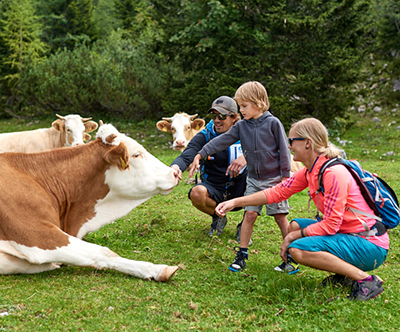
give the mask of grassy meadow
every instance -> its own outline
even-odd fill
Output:
[[[299,273],[291,276],[274,272],[273,267],[280,263],[279,251],[281,240],[279,229],[272,218],[264,214],[256,221],[247,269],[241,273],[232,273],[227,268],[236,256],[232,249],[235,245],[236,224],[242,219],[242,211],[229,213],[227,226],[220,238],[207,236],[211,218],[192,207],[186,194],[192,185],[187,183],[187,171],[182,182],[169,195],[153,197],[121,219],[86,237],[87,241],[106,246],[125,258],[182,266],[167,284],[140,280],[114,271],[65,266],[57,270],[33,275],[0,276],[0,331],[263,331],[353,331],[357,332],[398,331],[400,319],[399,261],[400,250],[399,229],[390,230],[391,246],[386,262],[374,272],[385,281],[383,294],[368,302],[353,302],[346,299],[350,288],[334,287],[322,288],[318,285],[328,273],[301,266]],[[349,159],[358,159],[364,167],[384,178],[400,196],[400,127],[400,110],[384,109],[378,115],[372,110],[360,113],[354,111],[347,120],[341,119],[332,132],[339,134],[342,145],[332,135],[331,140],[345,150]],[[168,166],[178,154],[170,149],[170,135],[158,132],[153,122],[136,123],[109,121],[142,144]],[[312,217],[316,214],[314,204],[307,210],[308,196],[305,191],[292,197],[289,201],[291,209],[288,219],[296,217]],[[31,121],[9,120],[0,122],[0,132],[26,130],[50,126],[52,119]],[[379,117],[380,122],[374,122],[373,117]]]

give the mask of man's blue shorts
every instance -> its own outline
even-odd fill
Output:
[[[243,196],[245,192],[246,186],[246,175],[241,177],[232,179],[232,181],[230,181],[228,186],[224,185],[218,185],[210,183],[206,181],[198,184],[192,187],[188,193],[188,197],[190,200],[190,196],[192,189],[196,186],[204,186],[207,190],[209,194],[211,199],[212,199],[218,204],[227,200]],[[242,208],[236,208],[234,210],[239,210]]]
[[[311,236],[297,239],[290,244],[288,248],[296,248],[305,251],[317,252],[322,251],[328,252],[334,255],[364,271],[371,271],[377,268],[385,261],[387,254],[387,250],[377,246],[376,245],[361,237],[349,234],[337,233],[338,234],[323,236]],[[311,219],[296,218],[296,219],[291,220],[297,222],[302,229],[318,221]]]

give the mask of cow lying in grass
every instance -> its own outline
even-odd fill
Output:
[[[95,140],[87,144],[69,148],[63,148],[35,154],[0,153],[0,187],[5,192],[0,197],[0,274],[35,273],[56,269],[61,264],[92,267],[98,269],[113,269],[139,278],[166,281],[178,270],[177,266],[158,265],[122,258],[108,248],[86,242],[81,240],[84,236],[125,215],[137,206],[156,194],[168,194],[177,183],[172,169],[163,164],[132,139],[118,132],[112,125],[107,124],[100,127]]]

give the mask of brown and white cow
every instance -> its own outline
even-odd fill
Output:
[[[0,187],[3,193],[0,197],[0,274],[35,273],[56,269],[61,264],[92,267],[98,269],[113,269],[139,278],[166,281],[178,270],[177,266],[160,265],[123,258],[107,248],[80,240],[87,234],[125,215],[138,205],[157,194],[169,194],[177,183],[172,170],[146,151],[142,146],[132,139],[120,133],[111,124],[101,125],[97,134],[97,139],[87,144],[69,148],[63,148],[35,154],[13,153],[0,153]]]
[[[75,145],[84,144],[84,141],[90,140],[91,136],[87,133],[94,131],[98,127],[97,123],[93,121],[88,121],[92,118],[83,118],[79,115],[74,115],[74,114],[63,117],[57,114],[58,119],[52,123],[52,127],[49,128],[26,131],[7,133],[0,133],[0,152],[20,152],[31,153],[44,151],[62,147],[75,146]]]
[[[174,150],[183,151],[187,146],[190,141],[197,133],[205,128],[205,121],[202,119],[195,119],[198,114],[190,115],[186,113],[176,113],[173,117],[169,118],[161,118],[164,120],[158,121],[156,125],[159,130],[165,132],[172,132],[173,138],[173,146],[172,146]]]

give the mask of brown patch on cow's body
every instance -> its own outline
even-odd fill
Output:
[[[109,191],[109,187],[105,184],[105,172],[110,166],[105,157],[110,155],[110,150],[117,148],[124,150],[126,146],[112,146],[103,144],[99,138],[97,140],[86,145],[72,148],[59,149],[38,154],[5,153],[0,155],[0,187],[4,191],[0,196],[0,240],[14,241],[25,246],[53,250],[59,247],[68,245],[69,241],[67,235],[60,231],[61,230],[75,237],[82,225],[95,216],[94,208],[97,201],[104,198]],[[84,170],[77,169],[75,165],[87,165]]]

